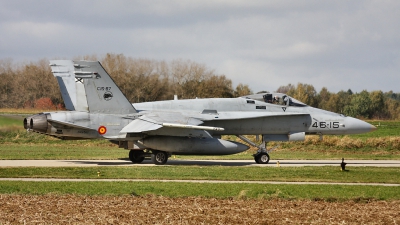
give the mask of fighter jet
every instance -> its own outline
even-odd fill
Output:
[[[355,118],[311,107],[291,97],[281,93],[252,95],[236,98],[220,98],[173,100],[139,103],[131,104],[99,62],[90,61],[52,60],[50,64],[53,74],[57,79],[67,111],[45,112],[24,118],[24,127],[29,131],[45,134],[66,140],[87,139],[106,139],[129,151],[129,159],[134,163],[140,163],[146,158],[150,158],[154,164],[160,165],[165,164],[171,155],[223,155],[239,153],[247,150],[250,145],[259,148],[254,155],[255,162],[262,164],[268,163],[270,158],[269,154],[272,149],[266,149],[266,143],[272,141],[305,141],[305,134],[330,135],[357,134],[373,131],[377,128],[370,124]],[[247,144],[220,139],[222,135],[235,135]],[[261,144],[256,144],[243,135],[256,135],[261,138]]]

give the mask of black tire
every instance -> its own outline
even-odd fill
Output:
[[[168,158],[168,154],[166,152],[160,151],[153,151],[152,156],[151,154],[151,159],[154,164],[159,165],[163,165],[167,162]]]
[[[268,163],[270,159],[269,155],[267,154],[269,153],[263,152],[260,153],[255,156],[255,159],[256,163],[261,164],[268,164]]]
[[[129,158],[132,162],[133,163],[139,163],[143,162],[145,158],[143,157],[143,153],[145,153],[141,150],[130,150],[129,154]]]

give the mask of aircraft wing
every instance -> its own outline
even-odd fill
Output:
[[[277,116],[289,116],[310,115],[306,113],[286,113],[268,112],[270,113],[262,112],[226,112],[206,114],[202,114],[190,112],[155,112],[153,111],[142,116],[134,120],[122,129],[119,133],[147,133],[158,130],[163,130],[163,133],[168,134],[169,131],[171,135],[185,136],[186,132],[192,134],[194,130],[201,130],[205,131],[209,130],[216,131],[222,131],[225,129],[220,127],[200,126],[204,121],[221,120],[234,120],[258,118]]]
[[[122,129],[119,133],[139,133],[152,131],[157,130],[164,127],[167,128],[191,129],[206,130],[210,130],[210,129],[214,130],[217,128],[205,126],[197,126],[203,123],[203,121],[192,117],[186,116],[181,113],[177,112],[152,112],[144,115],[134,120]]]

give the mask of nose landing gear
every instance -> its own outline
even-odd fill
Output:
[[[268,153],[266,152],[261,152],[253,155],[256,163],[261,164],[266,164],[268,163],[270,158]]]
[[[269,162],[270,158],[269,153],[277,148],[279,146],[275,146],[274,148],[267,150],[266,147],[267,142],[265,141],[261,141],[263,142],[259,145],[256,144],[247,138],[242,135],[237,135],[238,139],[239,138],[250,145],[258,148],[258,149],[257,153],[253,155],[254,157],[255,162],[258,164],[266,164]]]

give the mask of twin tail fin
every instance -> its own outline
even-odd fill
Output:
[[[53,74],[57,79],[65,105],[68,110],[81,111],[85,111],[93,113],[118,114],[131,114],[137,112],[109,75],[98,61],[82,61],[60,60],[51,60],[50,64]]]

